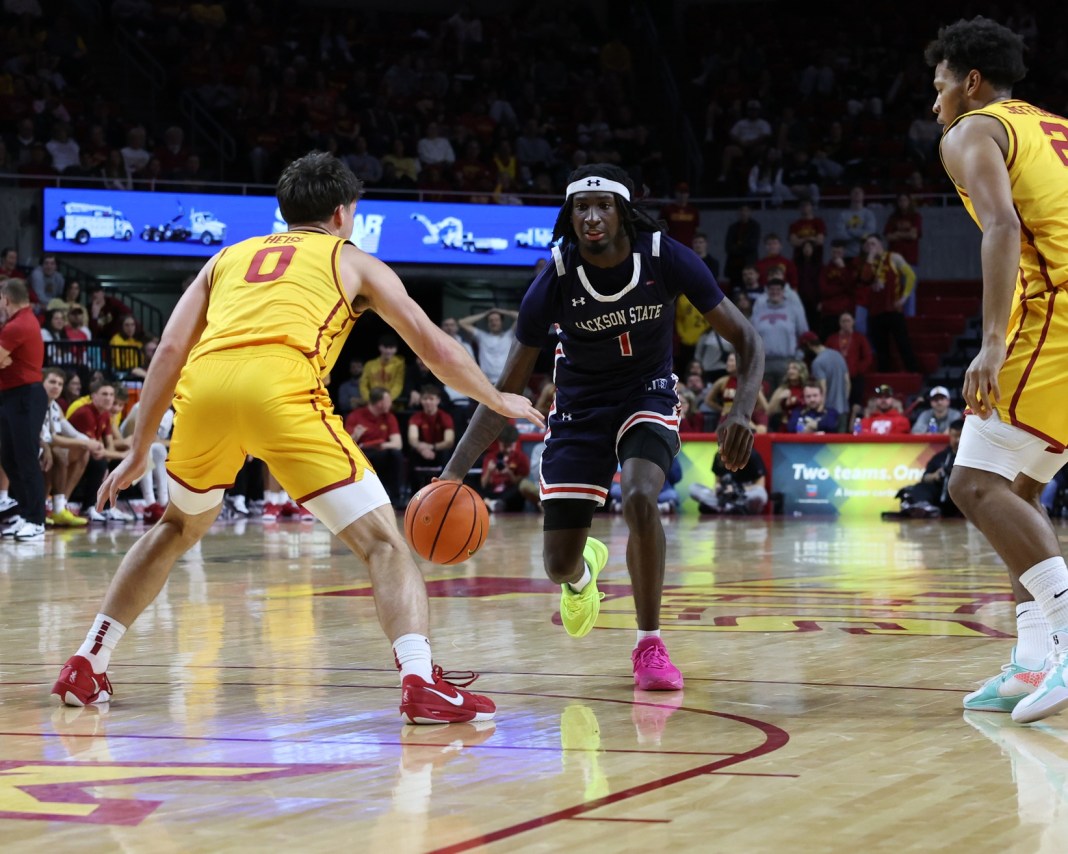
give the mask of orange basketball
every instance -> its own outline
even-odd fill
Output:
[[[437,481],[424,486],[411,499],[405,512],[405,535],[413,550],[426,560],[443,565],[457,564],[471,557],[484,544],[489,528],[489,516],[485,503],[475,490],[464,484],[454,481]]]

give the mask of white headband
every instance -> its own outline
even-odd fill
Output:
[[[618,194],[629,202],[631,198],[630,192],[625,185],[615,181],[595,176],[580,179],[568,185],[566,192],[566,198],[576,193],[589,191],[594,192],[598,191],[611,192]]]

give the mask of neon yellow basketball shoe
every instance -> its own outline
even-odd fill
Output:
[[[600,541],[592,537],[588,537],[583,552],[583,559],[590,569],[591,580],[580,593],[574,592],[567,583],[562,584],[560,611],[563,626],[571,637],[583,637],[591,631],[599,614],[600,603],[605,594],[599,591],[597,585],[598,575],[607,563],[608,555],[607,547]]]

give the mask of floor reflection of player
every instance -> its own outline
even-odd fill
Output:
[[[637,739],[639,745],[660,745],[669,719],[683,704],[683,693],[665,694],[646,692],[636,688],[633,696],[632,717]]]
[[[617,464],[621,464],[622,510],[629,532],[626,557],[636,609],[638,635],[632,658],[635,682],[644,689],[678,690],[684,682],[660,638],[660,605],[665,567],[665,536],[656,500],[679,445],[676,378],[672,372],[673,301],[682,292],[739,354],[741,369],[733,410],[719,424],[720,448],[728,468],[735,471],[748,461],[754,439],[749,424],[763,371],[763,348],[755,331],[719,288],[704,262],[691,250],[659,232],[658,225],[631,202],[632,185],[623,169],[596,163],[573,171],[553,234],[563,242],[552,250],[553,260],[532,283],[523,300],[515,328],[517,336],[498,386],[518,392],[526,387],[550,328],[555,325],[558,337],[554,375],[556,394],[541,464],[540,493],[544,512],[543,559],[547,576],[561,586],[561,618],[567,633],[580,638],[593,628],[600,609],[597,576],[607,561],[607,548],[589,535],[595,509],[604,504]],[[504,425],[502,419],[480,406],[441,477],[461,480]]]
[[[439,772],[448,774],[450,779],[479,779],[477,764],[484,754],[476,748],[494,736],[496,723],[491,720],[458,723],[442,728],[403,728],[401,732],[400,755],[396,778],[390,793],[391,810],[376,823],[359,849],[374,852],[382,851],[403,852],[427,851],[439,847],[441,840],[448,838],[468,838],[478,834],[461,813],[445,814],[440,810],[433,815],[434,827],[430,828],[435,774]],[[466,766],[467,766],[443,771],[449,765]],[[447,783],[443,790],[450,791]]]
[[[600,725],[594,712],[585,704],[573,703],[564,708],[560,718],[561,761],[565,773],[573,771],[577,767],[582,776],[584,801],[595,800],[610,794],[611,789],[609,781],[601,767],[599,754],[601,749]]]
[[[1019,826],[1013,832],[1015,839],[1029,851],[1054,852],[1063,851],[1065,847],[1063,832],[1065,815],[1068,811],[1068,745],[1063,731],[1047,725],[1025,728],[1015,726],[1006,718],[981,712],[967,711],[962,716],[967,723],[1001,748],[1011,763],[1011,778],[1017,789],[1017,815]],[[1026,838],[1021,835],[1030,826],[1037,826],[1040,839]],[[994,773],[994,767],[987,773]]]

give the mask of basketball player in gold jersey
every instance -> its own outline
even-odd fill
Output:
[[[940,146],[943,163],[970,214],[982,230],[983,345],[964,375],[963,397],[973,413],[966,419],[949,486],[953,500],[984,534],[1007,565],[1017,605],[1018,642],[1008,666],[964,699],[964,708],[1012,713],[1013,720],[1030,723],[1068,707],[1068,572],[1056,536],[1039,499],[1042,488],[1068,460],[1068,410],[1064,393],[1068,377],[1068,120],[1012,97],[1011,88],[1026,75],[1021,37],[987,18],[978,17],[943,27],[926,51],[937,94],[933,109],[945,129]]]
[[[51,693],[70,706],[109,702],[113,693],[106,672],[113,648],[131,623],[158,595],[176,559],[202,538],[218,514],[224,494],[249,453],[265,461],[284,488],[368,564],[379,621],[393,646],[402,681],[401,716],[410,723],[441,723],[491,719],[495,711],[493,701],[450,684],[432,661],[428,638],[428,602],[423,580],[400,533],[385,489],[333,410],[321,378],[330,370],[360,313],[374,310],[398,332],[441,381],[507,416],[544,422],[525,397],[496,391],[464,349],[431,322],[387,266],[348,242],[362,185],[336,158],[316,151],[290,164],[279,179],[276,196],[290,231],[243,241],[218,253],[207,263],[180,300],[168,323],[145,381],[130,455],[107,477],[97,496],[101,509],[145,470],[159,421],[173,399],[176,414],[168,464],[171,501],[162,519],[124,556],[86,641],[63,669]]]

